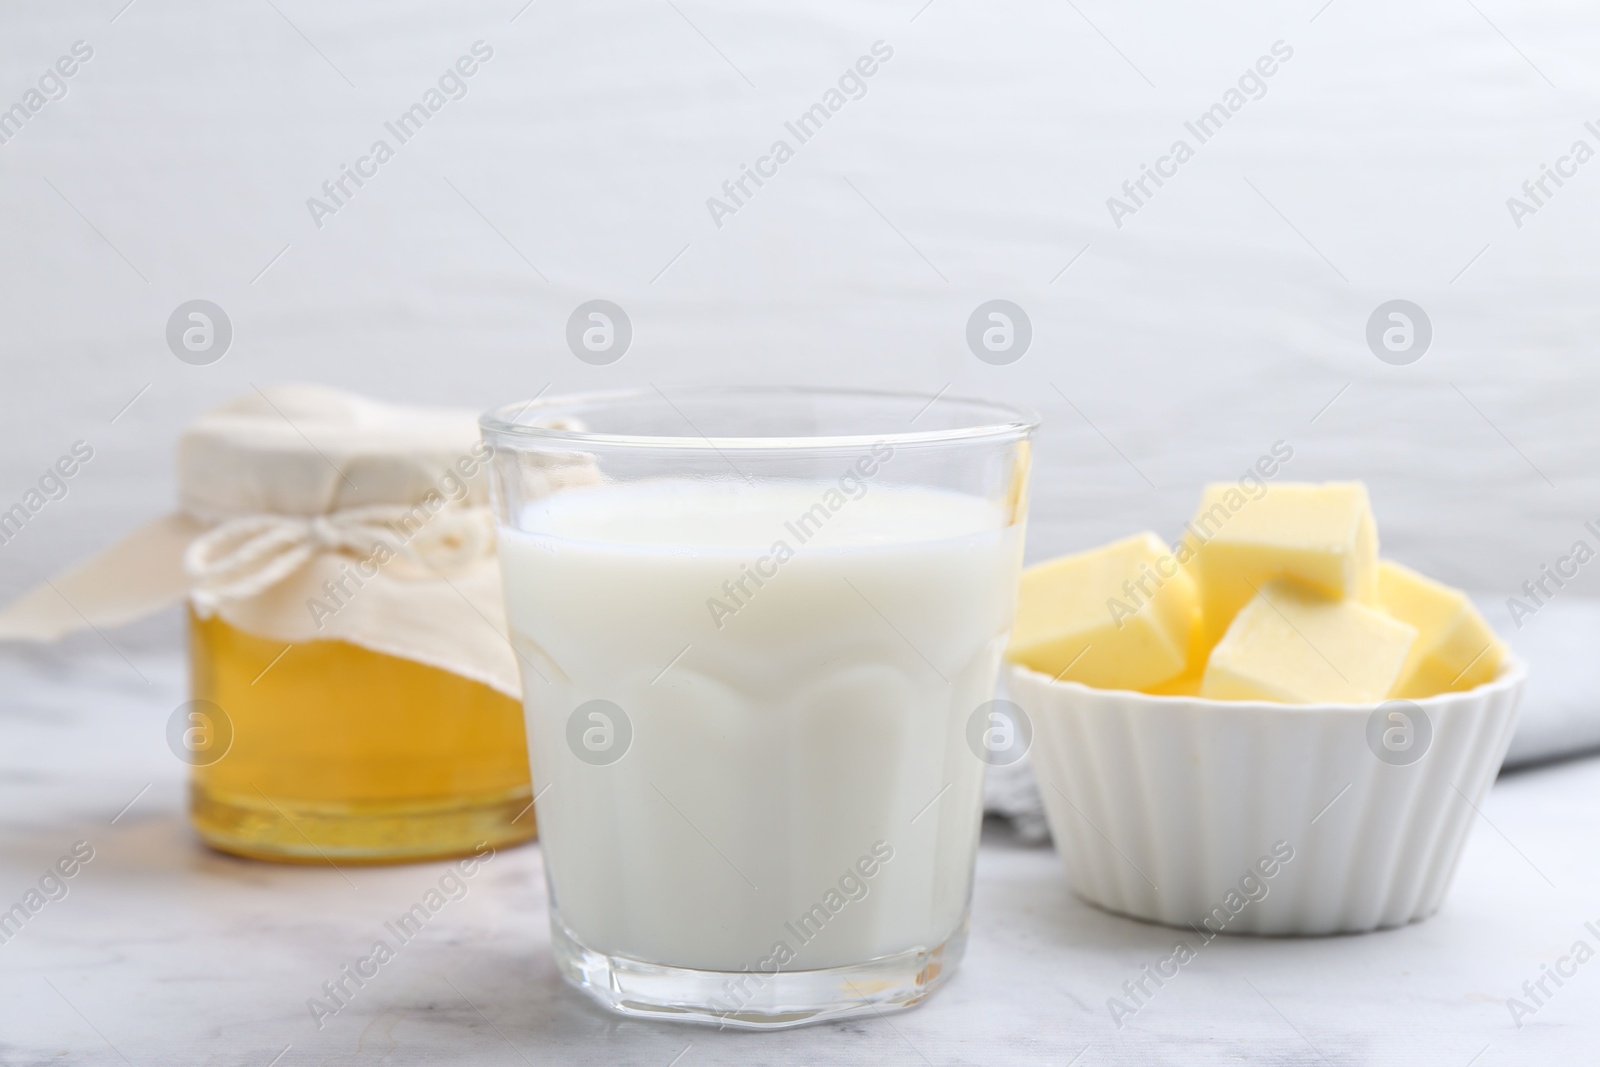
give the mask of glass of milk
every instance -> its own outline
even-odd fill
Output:
[[[997,668],[1011,625],[1024,533],[1033,413],[981,400],[839,390],[653,389],[512,403],[485,415],[511,643],[520,663],[555,960],[567,980],[622,1014],[761,1028],[911,1007],[951,977],[964,949]]]

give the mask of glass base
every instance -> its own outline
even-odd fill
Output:
[[[551,907],[552,949],[563,978],[614,1012],[632,1017],[706,1024],[722,1028],[762,1030],[785,1028],[869,1014],[880,1015],[907,1009],[919,1004],[953,976],[966,947],[967,921],[965,914],[953,935],[939,945],[838,968],[776,973],[707,971],[654,964],[595,952],[576,938]]]
[[[471,854],[484,842],[497,849],[521,843],[535,837],[536,825],[528,786],[491,797],[458,798],[454,800],[334,804],[216,793],[196,783],[191,786],[190,819],[199,839],[214,849],[246,857],[280,862],[369,864],[444,859]]]

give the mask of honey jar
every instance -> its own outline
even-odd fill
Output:
[[[485,842],[497,848],[533,837],[535,824],[515,655],[507,640],[488,500],[486,458],[473,413],[391,405],[316,386],[259,390],[203,415],[184,432],[177,451],[182,512],[149,525],[106,553],[30,593],[0,616],[0,636],[52,637],[84,623],[114,626],[178,600],[187,600],[191,693],[168,722],[168,744],[191,768],[191,822],[201,841],[220,850],[261,859],[317,863],[404,861],[467,854]]]

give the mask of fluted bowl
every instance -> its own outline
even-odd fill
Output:
[[[1050,827],[1074,892],[1095,905],[1132,917],[1213,934],[1307,935],[1362,932],[1419,921],[1436,911],[1450,885],[1467,833],[1509,747],[1527,671],[1524,663],[1510,658],[1495,679],[1469,691],[1377,704],[1285,705],[1096,689],[1010,665],[1009,694],[1033,722],[1033,760]]]

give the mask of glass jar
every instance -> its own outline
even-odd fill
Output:
[[[510,649],[504,636],[486,483],[487,450],[469,413],[388,405],[328,390],[287,387],[250,397],[200,418],[179,441],[180,482],[188,515],[214,520],[184,550],[190,606],[191,713],[211,721],[211,727],[174,733],[174,750],[192,764],[191,818],[200,839],[222,850],[260,858],[313,862],[380,862],[446,857],[527,840],[535,831],[525,738]]]
[[[192,693],[169,716],[166,739],[174,755],[191,766],[191,822],[204,843],[240,855],[293,862],[384,862],[455,856],[532,838],[535,822],[515,657],[506,635],[487,484],[487,450],[472,412],[387,404],[328,388],[292,386],[257,390],[200,416],[180,436],[177,461],[181,508],[26,595],[0,615],[0,636],[52,639],[79,628],[118,626],[175,603],[187,602]]]
[[[980,401],[833,390],[704,389],[606,394],[515,404],[484,415],[508,623],[521,667],[556,961],[566,979],[618,1013],[762,1028],[906,1008],[950,978],[964,948],[998,662],[1010,630],[1023,538],[1032,413]],[[598,477],[550,490],[548,473],[567,464],[584,465]]]

